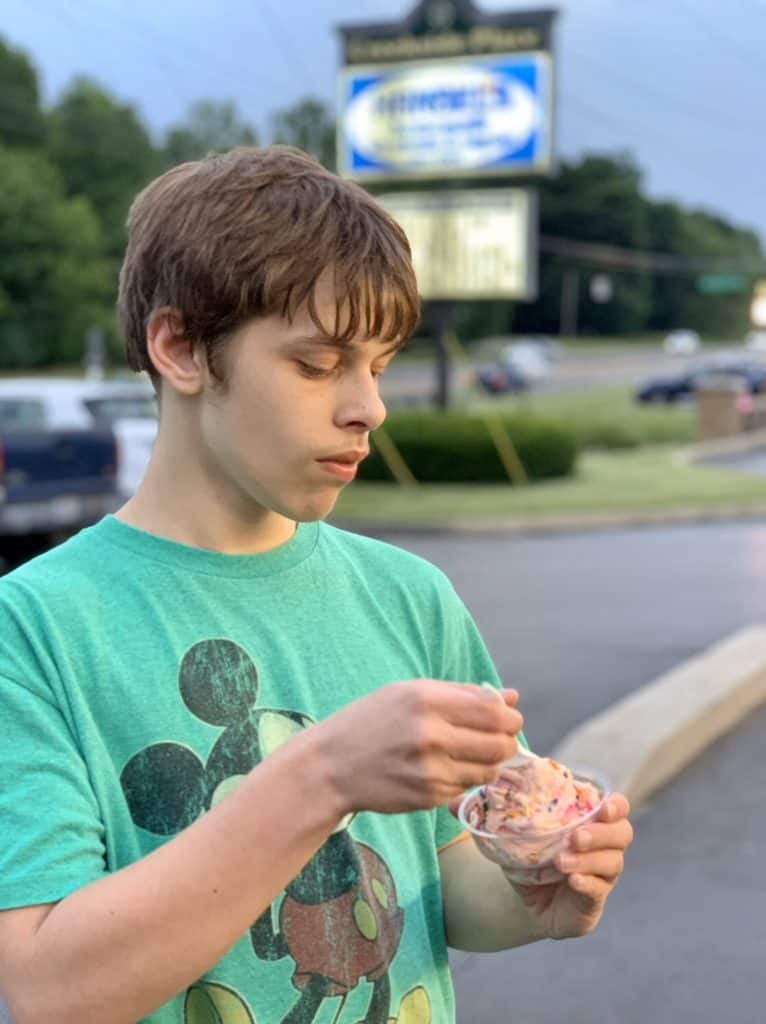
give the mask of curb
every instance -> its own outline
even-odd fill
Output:
[[[331,525],[361,534],[372,535],[382,532],[396,534],[410,533],[414,534],[500,536],[531,536],[614,530],[673,525],[752,521],[766,518],[766,502],[749,505],[731,505],[714,508],[691,508],[671,511],[641,512],[606,515],[575,516],[552,519],[479,520],[429,521],[372,521],[347,518],[330,520]]]
[[[611,780],[615,790],[626,793],[634,809],[670,780],[717,739],[732,729],[750,712],[766,700],[766,625],[756,625],[741,630],[678,666],[594,716],[570,732],[552,754],[561,763],[598,769]]]

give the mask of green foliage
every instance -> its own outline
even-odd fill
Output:
[[[24,52],[10,47],[0,37],[0,145],[33,147],[41,145],[45,141],[46,130],[44,116],[40,106],[38,76],[33,64]]]
[[[291,107],[277,111],[272,120],[273,142],[291,145],[300,148],[311,155],[331,171],[336,169],[335,123],[332,113],[322,101],[308,97],[298,102]]]
[[[193,160],[197,160],[212,152],[222,152],[237,146],[258,145],[257,132],[240,118],[234,103],[202,100],[191,106],[185,122],[171,128],[167,133],[164,146],[165,163],[170,166]]]
[[[66,198],[59,173],[40,153],[0,148],[0,256],[0,368],[43,366],[55,362],[80,361],[85,330],[105,317],[111,288],[110,267],[104,255],[102,232],[97,218],[86,197]]]
[[[560,238],[646,250],[649,239],[647,203],[642,194],[640,171],[627,156],[614,158],[594,155],[585,157],[577,163],[562,162],[556,176],[539,184],[540,233]],[[582,286],[593,269],[543,252],[540,259],[539,294],[536,302],[516,304],[514,330],[555,333],[559,331],[563,273],[567,268],[581,266],[581,280],[578,321],[581,330],[599,334],[621,334],[639,331],[644,327],[650,311],[649,279],[643,274],[623,273],[614,275],[615,295],[610,303],[600,304],[591,301],[587,288]]]
[[[680,404],[676,406],[648,406],[635,402],[631,388],[610,387],[570,393],[532,395],[513,399],[504,404],[506,409],[530,416],[545,416],[554,418],[572,430],[581,448],[595,450],[618,450],[658,444],[683,444],[693,442],[696,431],[696,412],[692,404]]]
[[[96,83],[82,77],[75,79],[54,108],[50,116],[50,156],[61,172],[67,195],[87,196],[102,222],[108,252],[116,259],[121,259],[126,241],[125,222],[130,204],[137,193],[160,169],[160,159],[145,128],[131,105],[119,103]]]
[[[422,412],[394,412],[387,420],[384,428],[418,481],[423,482],[509,482],[485,421],[478,415],[454,412]],[[531,481],[566,476],[573,472],[577,455],[577,443],[573,432],[555,420],[521,414],[502,414],[501,421]],[[373,453],[360,467],[359,479],[367,480],[390,480],[390,474],[373,442]]]

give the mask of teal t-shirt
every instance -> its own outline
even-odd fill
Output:
[[[431,564],[398,548],[319,523],[301,524],[290,542],[261,555],[225,555],[170,542],[108,518],[0,580],[0,678],[3,723],[0,750],[0,909],[53,901],[146,855],[198,818],[290,735],[388,682],[419,677],[498,683],[494,666],[469,614],[444,575]],[[446,1024],[455,1018],[443,922],[438,851],[461,832],[447,809],[398,815],[358,814],[335,833],[233,949],[195,985],[145,1019],[153,1024],[277,1024],[286,1020],[309,1024],[389,1023]]]

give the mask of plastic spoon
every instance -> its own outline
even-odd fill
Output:
[[[537,758],[538,756],[520,744],[517,744],[517,754],[512,758],[502,762],[502,766],[518,767],[527,759]],[[492,696],[504,704],[504,699],[498,690],[487,681],[480,683],[481,688],[492,694]]]

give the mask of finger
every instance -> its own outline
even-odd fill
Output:
[[[556,865],[564,874],[569,875],[579,874],[596,876],[606,880],[613,880],[620,876],[624,869],[624,858],[621,850],[611,849],[582,854],[562,853],[556,859]]]
[[[626,796],[621,793],[611,793],[608,797],[597,816],[597,820],[608,822],[618,820],[622,818],[627,818],[630,812],[630,805]]]
[[[575,831],[572,836],[570,844],[570,849],[577,852],[600,849],[627,849],[633,839],[634,834],[632,826],[627,819],[622,819],[612,824],[600,823],[593,821]]]
[[[516,754],[518,746],[515,737],[504,733],[494,733],[456,727],[447,727],[443,741],[443,748],[453,759],[477,764],[498,766],[503,761],[511,758]]]
[[[567,877],[567,885],[578,895],[578,909],[585,914],[591,913],[599,908],[606,900],[614,886],[614,882],[610,882],[600,877],[577,873]]]
[[[514,735],[522,730],[524,721],[523,716],[515,707],[489,696],[476,687],[462,686],[460,697],[440,709],[452,724],[481,731],[498,732]]]

